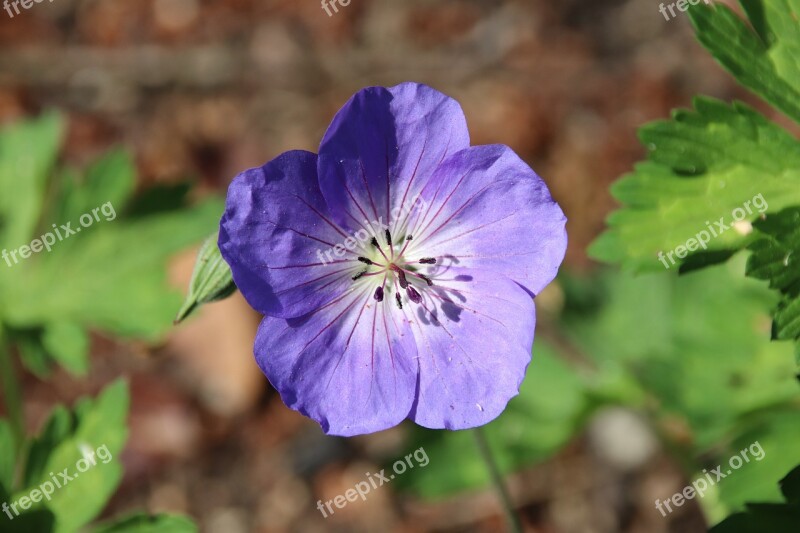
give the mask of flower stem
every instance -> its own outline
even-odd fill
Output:
[[[24,441],[24,419],[22,399],[15,369],[7,346],[4,342],[2,329],[0,326],[0,373],[6,410],[10,419],[11,428],[14,434],[17,451]]]
[[[477,427],[472,431],[481,455],[486,465],[498,496],[504,509],[509,530],[513,533],[522,533],[522,528],[509,494],[504,482],[503,477],[493,456],[484,432],[482,427]]]

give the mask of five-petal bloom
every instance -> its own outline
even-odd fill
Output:
[[[464,114],[456,101],[422,84],[406,83],[392,88],[374,87],[359,91],[337,114],[322,141],[318,155],[301,151],[288,151],[262,167],[242,172],[230,186],[218,244],[244,297],[264,316],[254,347],[258,364],[288,405],[319,422],[326,433],[347,436],[384,430],[408,418],[427,428],[463,429],[483,425],[496,418],[519,389],[531,358],[535,321],[534,297],[555,277],[566,248],[565,216],[542,181],[510,148],[501,145],[471,146]]]

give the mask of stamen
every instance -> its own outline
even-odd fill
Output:
[[[376,237],[373,237],[370,242],[373,246],[377,248],[380,253],[388,263],[390,260],[386,255],[380,246],[378,242]]]
[[[422,264],[436,264],[437,261],[436,258],[423,258],[418,261],[418,262]]]
[[[385,232],[386,240],[389,247],[393,247],[391,234],[389,230],[390,229],[386,229]]]
[[[406,290],[408,296],[411,301],[418,304],[420,303],[422,299],[421,296],[417,290],[413,287],[409,286]]]
[[[404,289],[408,286],[408,280],[407,282],[405,271],[393,264],[389,266],[391,270],[397,273],[399,280],[400,287]]]
[[[368,265],[373,265],[374,263],[374,262],[367,258],[363,257],[358,257],[357,260]]]
[[[406,241],[403,247],[399,253],[398,256],[402,256],[404,252],[405,252],[413,238],[413,237],[414,236],[409,234],[406,238],[405,241]]]
[[[369,270],[365,269],[354,276],[352,278],[353,281],[357,280],[366,275],[368,271]]]
[[[382,286],[378,286],[380,287],[377,287],[375,292],[374,295],[374,299],[378,302],[382,302],[384,298],[384,290]]]
[[[399,292],[397,293],[395,293],[396,298],[396,302],[399,308],[400,309],[402,310],[403,309],[401,296],[400,296]]]
[[[420,274],[416,272],[409,271],[408,274],[419,278],[423,280],[427,283],[428,286],[433,286],[433,284],[432,280],[428,277],[422,274]]]

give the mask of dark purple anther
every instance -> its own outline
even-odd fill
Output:
[[[406,291],[408,296],[411,301],[418,304],[420,303],[422,299],[420,294],[419,293],[414,287],[410,286],[406,288]]]

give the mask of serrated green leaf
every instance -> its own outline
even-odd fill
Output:
[[[72,532],[94,519],[101,511],[113,493],[122,477],[122,467],[118,457],[127,439],[126,421],[129,403],[128,389],[125,382],[119,381],[107,387],[95,400],[85,399],[77,404],[74,411],[73,428],[69,435],[57,442],[47,439],[40,440],[41,446],[40,454],[46,455],[43,468],[39,465],[40,476],[34,479],[29,486],[15,494],[14,500],[30,495],[33,489],[41,488],[46,483],[53,484],[51,471],[62,485],[54,490],[50,500],[39,503],[57,516],[55,532]],[[61,415],[55,415],[60,419],[54,423],[51,436],[64,437]],[[64,471],[74,479],[66,480],[58,474]],[[48,442],[56,445],[50,452],[45,452]]]
[[[195,533],[199,530],[192,521],[185,517],[173,515],[161,515],[151,516],[142,514],[139,514],[124,518],[109,524],[99,526],[93,529],[93,533]]]
[[[190,284],[189,293],[174,322],[181,322],[198,307],[203,304],[220,300],[226,298],[235,292],[237,288],[233,280],[231,269],[222,257],[217,244],[219,236],[218,230],[208,238],[199,251]]]
[[[775,213],[786,207],[800,203],[800,144],[790,135],[744,104],[726,105],[713,99],[697,98],[694,111],[677,112],[671,121],[657,122],[644,127],[640,133],[641,139],[650,149],[649,161],[637,165],[635,172],[623,178],[613,186],[612,193],[624,206],[608,218],[609,229],[591,245],[590,254],[603,261],[622,264],[632,271],[665,271],[665,265],[676,269],[685,261],[674,250],[706,232],[708,238],[707,251],[729,255],[747,245],[750,237],[732,227],[735,216],[752,222],[765,213]],[[696,252],[705,251],[695,242]],[[721,220],[725,230],[716,224]]]
[[[782,297],[774,313],[773,335],[775,339],[800,341],[800,208],[790,208],[755,224],[759,234],[759,239],[750,245],[749,249],[752,253],[748,260],[746,273],[749,277],[769,281],[769,287],[778,291]]]
[[[798,22],[800,7],[798,0],[742,0],[742,4],[749,19],[751,27],[727,6],[718,3],[712,7],[702,3],[688,10],[699,40],[711,53],[738,81],[795,120],[800,122],[800,62],[800,26]]]

